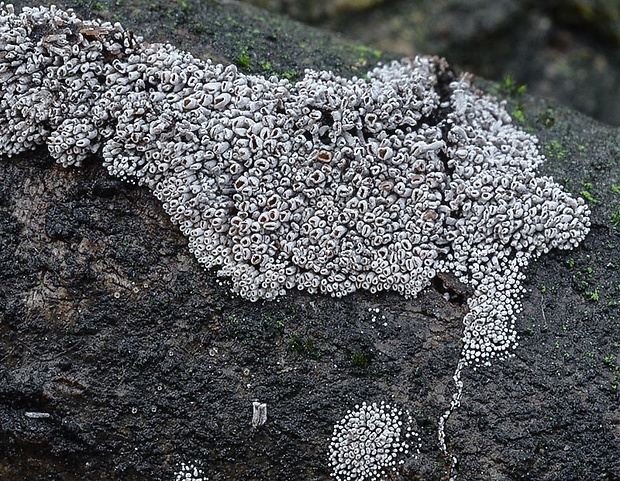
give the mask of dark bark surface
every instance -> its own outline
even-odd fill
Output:
[[[147,190],[110,178],[95,157],[79,170],[57,166],[43,149],[0,161],[0,478],[8,480],[173,480],[182,462],[201,465],[209,480],[329,480],[328,449],[334,425],[357,403],[386,401],[409,410],[421,440],[420,454],[408,458],[394,480],[447,480],[446,461],[437,444],[437,421],[448,405],[454,388],[452,377],[460,352],[461,321],[467,305],[446,301],[438,288],[430,287],[410,301],[394,294],[373,295],[363,292],[339,299],[293,292],[278,301],[251,303],[230,295],[225,281],[201,269],[187,249],[186,241]],[[487,83],[484,87],[508,99],[508,107],[539,139],[548,161],[541,170],[562,182],[567,190],[587,197],[592,211],[592,231],[577,250],[544,255],[528,269],[523,311],[516,326],[522,338],[513,358],[463,373],[465,386],[461,408],[455,411],[446,426],[448,448],[458,457],[458,480],[620,480],[620,274],[620,142],[617,130],[561,108]],[[81,15],[119,21],[151,41],[166,40],[200,55],[238,64],[249,71],[295,76],[307,67],[333,69],[347,76],[362,72],[376,59],[369,50],[348,45],[319,32],[232,2],[176,2],[163,5],[132,2],[99,2],[79,7]],[[252,401],[268,403],[268,422],[257,430],[251,427]]]

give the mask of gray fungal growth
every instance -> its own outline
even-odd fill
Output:
[[[349,410],[342,420],[334,426],[332,441],[329,448],[330,454],[329,459],[332,470],[332,476],[337,481],[345,481],[362,480],[371,481],[383,479],[389,479],[389,471],[396,471],[398,466],[405,463],[403,458],[410,452],[411,442],[417,440],[418,434],[410,430],[412,419],[410,415],[384,402],[368,404],[365,402],[360,405],[356,405],[354,410]]]
[[[168,45],[144,43],[117,24],[81,20],[72,12],[52,7],[28,8],[17,14],[11,5],[0,4],[0,154],[10,156],[45,144],[51,156],[64,166],[79,166],[84,159],[98,152],[111,175],[148,187],[189,241],[189,249],[203,266],[231,279],[233,291],[250,300],[272,299],[294,289],[342,296],[361,288],[373,292],[392,290],[409,297],[418,295],[438,273],[452,273],[472,290],[464,323],[464,363],[486,362],[492,356],[503,355],[516,344],[515,315],[519,311],[524,267],[551,248],[573,249],[589,231],[589,212],[582,200],[573,198],[549,177],[536,177],[535,170],[544,160],[537,147],[537,139],[514,126],[500,102],[473,89],[470,76],[455,76],[443,59],[420,57],[376,68],[364,79],[344,79],[329,72],[309,71],[294,85],[287,80],[240,74],[234,66],[215,65]]]

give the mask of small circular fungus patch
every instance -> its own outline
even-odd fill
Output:
[[[329,461],[332,468],[332,476],[338,481],[372,481],[386,478],[389,471],[396,471],[397,467],[403,463],[410,450],[410,439],[417,440],[418,434],[410,431],[411,417],[397,408],[383,402],[368,404],[364,401],[361,406],[357,405],[354,410],[349,410],[343,419],[335,425],[331,444]]]

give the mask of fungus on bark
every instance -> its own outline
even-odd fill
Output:
[[[203,266],[231,279],[233,291],[250,300],[272,299],[293,288],[342,296],[361,288],[372,292],[390,290],[414,297],[439,274],[451,272],[473,289],[465,322],[463,355],[466,363],[479,363],[506,352],[516,345],[515,314],[519,311],[524,269],[530,261],[553,248],[570,249],[582,241],[589,229],[589,209],[548,177],[536,177],[535,170],[543,161],[536,138],[513,125],[502,104],[473,88],[469,75],[455,76],[443,59],[420,57],[374,68],[365,78],[346,79],[330,73],[310,70],[294,85],[287,80],[240,74],[234,66],[215,65],[167,44],[147,44],[115,23],[81,20],[72,12],[53,7],[27,8],[17,14],[11,5],[0,4],[0,154],[11,156],[44,145],[62,166],[79,166],[85,158],[98,152],[111,175],[149,187],[189,241],[189,249]]]

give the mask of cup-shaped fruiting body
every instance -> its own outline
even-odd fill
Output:
[[[421,57],[375,68],[363,78],[346,79],[330,72],[308,71],[294,85],[284,79],[243,75],[233,66],[215,65],[168,45],[144,44],[117,24],[80,20],[74,13],[53,7],[29,8],[18,14],[10,5],[0,6],[0,153],[10,156],[43,144],[62,165],[78,165],[89,155],[99,152],[110,175],[149,187],[189,241],[189,248],[201,264],[231,278],[233,290],[249,300],[271,299],[293,288],[342,296],[361,288],[374,292],[389,290],[415,297],[440,272],[452,272],[473,291],[465,321],[465,358],[473,362],[504,354],[517,343],[513,323],[519,309],[523,270],[528,263],[551,248],[574,248],[589,231],[589,212],[582,200],[573,198],[549,177],[536,177],[535,170],[543,161],[536,138],[513,125],[502,104],[472,88],[470,76],[456,76],[442,59]]]
[[[412,419],[410,415],[394,406],[382,402],[369,404],[365,402],[348,411],[341,421],[334,426],[332,441],[329,448],[330,454],[329,460],[332,470],[332,475],[337,481],[360,480],[374,480],[385,479],[391,471],[395,471],[403,462],[419,435],[411,430]]]

